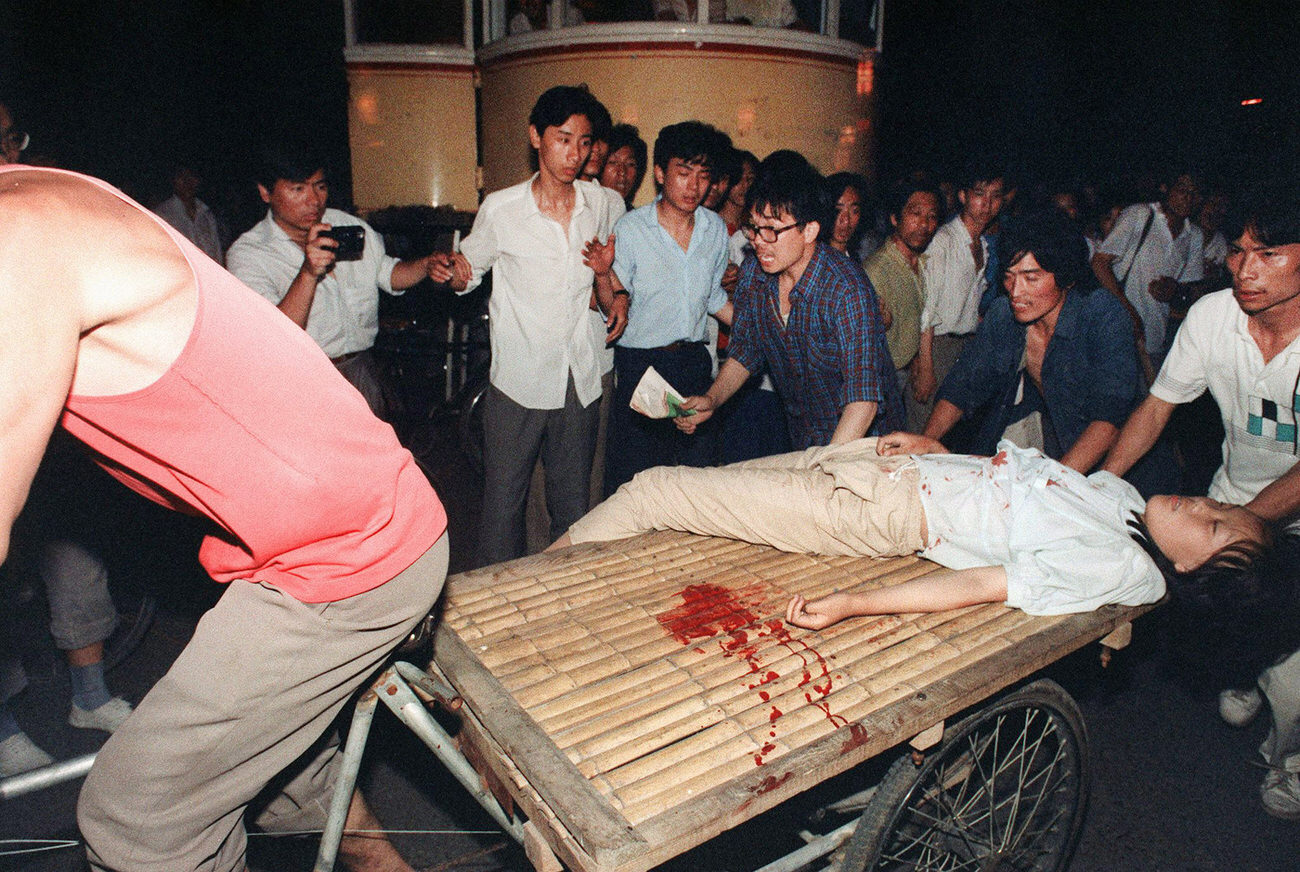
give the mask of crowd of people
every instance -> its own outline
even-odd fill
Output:
[[[1300,666],[1287,524],[1300,512],[1297,414],[1300,398],[1300,200],[1277,191],[1233,202],[1185,167],[1169,173],[1152,202],[1106,205],[1089,188],[1017,185],[997,162],[979,158],[950,186],[917,172],[886,185],[881,197],[857,174],[821,175],[802,154],[781,149],[759,160],[712,126],[691,119],[659,129],[651,147],[583,87],[557,86],[538,97],[524,131],[537,161],[533,177],[487,195],[459,249],[401,261],[386,254],[383,237],[358,217],[330,207],[325,163],[307,147],[269,147],[255,183],[267,215],[223,251],[191,171],[177,168],[173,197],[152,214],[99,180],[20,163],[26,139],[0,105],[0,202],[8,218],[0,237],[0,330],[0,377],[20,388],[0,397],[0,558],[57,424],[88,446],[96,460],[140,493],[213,522],[199,559],[228,589],[171,671],[132,713],[92,669],[73,704],[71,722],[113,732],[83,792],[78,816],[94,868],[241,868],[246,809],[272,780],[285,794],[259,803],[260,826],[297,828],[319,823],[338,758],[327,728],[347,699],[436,600],[447,567],[446,513],[389,425],[384,380],[372,357],[380,293],[399,294],[427,280],[465,294],[490,274],[490,387],[484,401],[484,488],[477,554],[484,565],[524,555],[526,506],[535,464],[545,468],[545,501],[557,546],[671,527],[826,553],[923,554],[951,570],[893,589],[790,602],[787,620],[814,629],[856,614],[937,609],[990,600],[1045,614],[1157,601],[1168,589],[1184,617],[1228,639],[1239,668],[1219,700],[1224,717],[1241,724],[1269,705],[1264,810],[1300,819]],[[1207,494],[1186,498],[1182,471],[1204,442],[1166,432],[1176,411],[1208,393],[1218,407],[1223,449]],[[6,774],[49,762],[0,704],[0,764]],[[50,569],[49,591],[104,587],[94,554]],[[676,391],[665,418],[634,411],[633,392],[653,370]],[[61,642],[74,669],[99,658],[111,621]],[[344,843],[353,868],[403,868],[386,842]],[[647,172],[657,195],[639,208],[632,203]],[[372,820],[358,794],[349,822]]]

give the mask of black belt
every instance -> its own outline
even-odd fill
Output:
[[[697,346],[702,346],[706,344],[706,340],[692,341],[680,340],[669,344],[655,348],[643,349],[647,351],[653,351],[674,352]]]
[[[365,354],[364,350],[344,354],[337,357],[331,358],[331,363],[338,367],[359,356]]]

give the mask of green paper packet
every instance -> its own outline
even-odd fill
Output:
[[[670,394],[666,394],[666,402],[668,409],[668,418],[687,417],[696,414],[696,410],[692,409],[683,409],[680,400]]]

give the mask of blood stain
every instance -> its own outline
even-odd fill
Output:
[[[1006,451],[999,451],[990,460],[991,465],[995,467],[999,466],[1003,466],[1007,464],[1007,455]]]
[[[865,727],[861,723],[853,722],[847,725],[850,733],[850,738],[843,743],[841,753],[846,753],[867,743],[870,737]]]
[[[716,639],[724,656],[744,659],[751,674],[761,674],[761,679],[749,686],[749,690],[779,679],[779,674],[772,670],[763,671],[756,642],[751,642],[751,633],[756,638],[771,638],[800,658],[803,667],[799,687],[810,686],[819,699],[814,702],[812,692],[804,693],[807,701],[823,711],[833,725],[842,725],[847,719],[832,713],[826,700],[833,688],[832,677],[826,659],[802,639],[794,639],[782,619],[760,620],[754,610],[762,608],[762,589],[738,592],[713,584],[703,583],[687,586],[679,592],[683,604],[656,616],[662,627],[685,646],[699,639]],[[755,758],[756,765],[761,765],[763,756],[773,750],[765,747]],[[773,706],[770,723],[774,724],[783,713]],[[770,701],[770,693],[759,690],[762,702]],[[696,652],[703,653],[703,648],[695,647]]]
[[[753,788],[753,792],[757,795],[761,795],[775,789],[783,784],[790,779],[793,773],[787,772],[778,778],[770,775],[765,777]]]

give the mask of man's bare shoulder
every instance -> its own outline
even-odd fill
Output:
[[[0,229],[0,257],[15,258],[25,261],[57,261],[75,263],[74,255],[105,243],[109,228],[118,224],[130,205],[84,178],[70,174],[35,169],[0,172],[0,215],[4,216]]]
[[[186,256],[157,218],[100,183],[74,174],[41,170],[0,172],[0,300],[28,310],[27,317],[44,317],[31,310],[35,307],[68,315],[79,325],[81,337],[77,381],[90,380],[97,389],[127,380],[143,381],[166,368],[157,366],[188,336],[196,303],[195,283]],[[122,347],[140,348],[146,334],[159,349],[145,376],[117,374],[113,358]],[[111,378],[95,378],[108,371]]]

